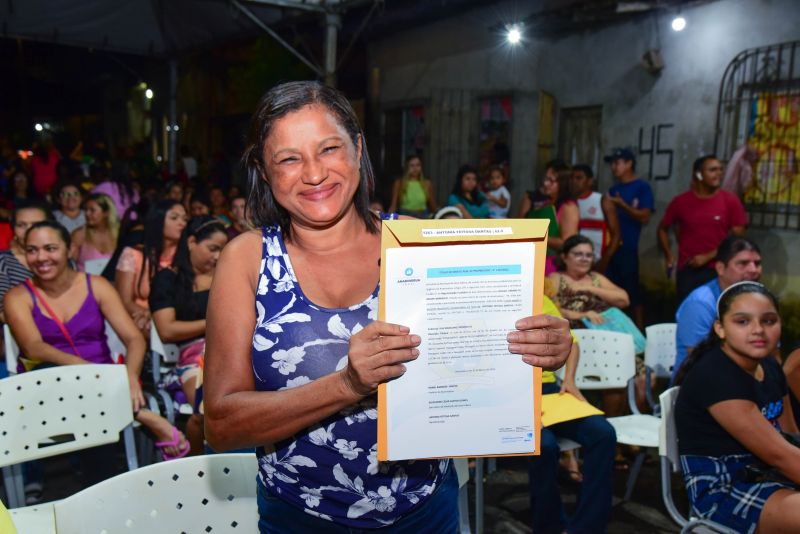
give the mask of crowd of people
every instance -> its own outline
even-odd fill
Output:
[[[548,219],[545,316],[521,318],[508,336],[509,351],[544,369],[543,393],[568,393],[585,402],[574,380],[580,357],[580,344],[571,342],[570,329],[608,329],[632,335],[637,350],[637,397],[644,401],[644,313],[639,271],[639,236],[656,211],[651,185],[636,175],[636,154],[629,148],[614,149],[606,158],[616,182],[605,194],[595,190],[595,168],[553,159],[516,204],[507,187],[508,166],[493,166],[484,175],[467,163],[459,168],[444,206],[439,203],[420,156],[408,157],[402,175],[393,184],[387,211],[373,195],[375,178],[364,138],[351,107],[340,93],[317,83],[293,82],[270,89],[256,109],[243,159],[249,178],[246,197],[237,187],[198,178],[197,164],[186,153],[181,175],[145,182],[132,166],[101,160],[87,166],[44,143],[27,162],[4,149],[0,216],[8,219],[0,262],[0,320],[8,325],[21,350],[19,373],[56,365],[124,362],[130,375],[132,411],[169,459],[204,450],[255,449],[258,460],[258,502],[262,532],[339,531],[355,528],[388,528],[390,532],[456,531],[457,518],[455,473],[448,460],[377,463],[375,392],[379,384],[400,376],[419,353],[420,337],[403,326],[377,321],[381,220],[400,217]],[[712,154],[696,159],[685,191],[670,202],[656,229],[668,277],[675,273],[680,305],[676,313],[678,351],[671,382],[680,385],[676,414],[684,474],[694,512],[744,532],[800,529],[800,452],[777,432],[799,432],[795,416],[800,389],[800,355],[779,349],[781,322],[777,298],[759,282],[762,269],[759,245],[746,236],[747,216],[739,198],[721,188],[722,162]],[[533,532],[604,532],[610,516],[613,474],[628,464],[606,417],[598,415],[557,424],[542,430],[541,455],[528,459]],[[177,344],[180,354],[174,377],[186,399],[205,421],[185,434],[146,408],[140,381],[147,342],[154,333],[164,342]],[[559,464],[581,488],[574,514],[565,516],[559,498]],[[626,413],[625,392],[607,391],[601,400],[607,417]],[[580,443],[583,462],[558,452],[558,436]],[[122,357],[108,349],[106,321],[125,345]],[[740,474],[760,462],[773,477],[747,478]],[[41,473],[26,469],[26,483],[41,488]],[[561,385],[551,371],[567,363]],[[674,255],[670,231],[678,238]]]

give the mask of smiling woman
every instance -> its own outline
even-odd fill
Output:
[[[375,214],[368,209],[374,177],[363,135],[349,102],[335,90],[314,82],[292,82],[272,88],[262,99],[254,115],[244,160],[249,172],[249,216],[260,229],[240,234],[223,251],[212,286],[209,306],[204,382],[205,426],[208,442],[216,450],[255,446],[259,462],[258,490],[261,533],[348,532],[352,528],[373,528],[385,532],[457,532],[456,476],[448,460],[377,463],[376,389],[379,384],[403,375],[406,364],[416,359],[421,338],[403,326],[377,321],[381,218],[396,218],[395,214]],[[566,321],[548,316],[522,318],[509,336],[510,348],[533,366],[561,367],[572,345]]]
[[[150,429],[161,444],[165,459],[182,456],[188,452],[188,444],[180,433],[159,415],[144,409],[144,399],[139,380],[146,346],[144,339],[125,309],[116,291],[104,278],[74,271],[67,260],[71,236],[64,227],[53,221],[43,221],[33,224],[27,231],[25,237],[25,255],[33,276],[23,285],[15,287],[6,296],[6,318],[24,357],[27,370],[43,365],[114,364],[105,335],[105,320],[109,322],[125,346],[125,364],[128,369],[132,407],[137,420]]]

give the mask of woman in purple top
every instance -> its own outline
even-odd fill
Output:
[[[374,178],[363,135],[350,104],[342,94],[317,82],[292,82],[276,86],[263,97],[254,116],[245,158],[250,178],[248,214],[259,229],[243,233],[226,246],[218,264],[209,300],[204,385],[206,438],[215,450],[255,446],[258,458],[259,529],[262,533],[351,532],[355,529],[378,529],[382,532],[457,532],[457,483],[449,460],[377,462],[376,386],[404,374],[404,363],[416,359],[420,338],[404,326],[377,321],[380,244],[380,217],[368,209]],[[509,350],[530,364],[554,369],[562,365],[571,347],[567,321],[548,316],[522,318],[509,336]]]
[[[146,347],[145,340],[131,318],[126,312],[120,298],[111,284],[102,277],[77,272],[70,267],[68,259],[70,236],[64,227],[52,220],[34,223],[28,230],[25,239],[25,252],[28,265],[34,275],[31,279],[9,291],[5,300],[6,319],[26,361],[30,364],[66,365],[91,363],[114,364],[107,344],[104,321],[108,320],[126,348],[125,364],[128,370],[132,407],[137,420],[153,432],[166,459],[183,456],[188,452],[189,446],[183,435],[165,419],[145,409],[145,403],[139,380]]]

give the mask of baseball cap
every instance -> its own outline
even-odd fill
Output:
[[[628,161],[636,161],[635,155],[632,149],[625,147],[619,148],[614,148],[610,154],[604,157],[604,161],[607,163],[610,163],[618,159],[622,159]]]

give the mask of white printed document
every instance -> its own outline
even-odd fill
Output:
[[[383,320],[407,326],[422,339],[419,359],[406,364],[407,371],[403,376],[383,386],[379,396],[379,460],[392,460],[441,457],[538,454],[538,446],[541,384],[533,378],[542,376],[508,349],[507,334],[515,329],[515,321],[533,314],[536,266],[544,261],[536,255],[544,250],[533,241],[507,242],[482,241],[465,244],[440,243],[436,246],[402,246],[385,249],[381,283]],[[473,232],[481,228],[422,229],[424,238],[460,239],[461,231]],[[486,234],[502,240],[514,235],[511,228],[491,228]],[[473,226],[486,221],[472,221]]]

